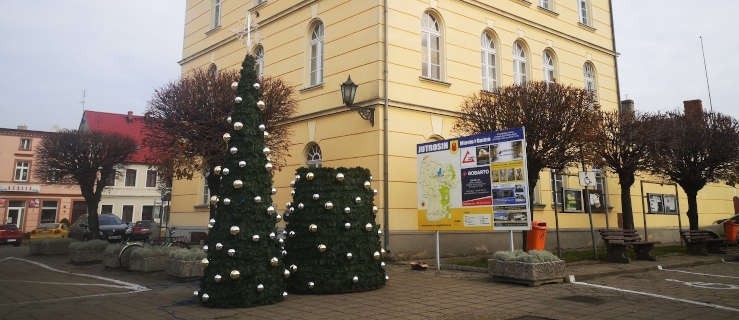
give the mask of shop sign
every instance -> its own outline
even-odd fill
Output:
[[[39,193],[40,191],[40,185],[28,184],[0,184],[0,192],[28,192]]]

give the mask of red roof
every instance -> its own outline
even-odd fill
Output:
[[[147,159],[152,159],[152,151],[142,145],[145,135],[145,129],[144,116],[133,115],[131,111],[126,114],[118,114],[85,110],[82,119],[79,130],[88,130],[92,132],[98,132],[115,133],[130,137],[136,142],[138,150],[129,158],[129,163],[135,163],[148,164]]]

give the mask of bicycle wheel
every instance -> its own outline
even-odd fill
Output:
[[[130,248],[137,247],[143,247],[143,244],[136,242],[131,242],[133,243],[128,243],[124,244],[120,251],[118,256],[119,260],[119,264],[122,268],[123,267],[128,265],[128,259],[130,255],[130,254],[133,250]],[[125,260],[125,265],[124,263]]]

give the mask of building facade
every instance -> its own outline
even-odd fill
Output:
[[[71,222],[76,217],[87,212],[86,203],[81,194],[79,186],[74,184],[57,184],[54,179],[39,179],[33,174],[36,151],[45,136],[53,133],[41,131],[28,130],[20,125],[17,129],[0,128],[0,224],[15,224],[25,232],[29,232],[41,223],[52,222],[61,222],[64,218]]]
[[[281,78],[294,87],[299,105],[296,115],[287,123],[292,131],[290,154],[287,166],[275,174],[276,204],[290,201],[290,183],[297,167],[309,165],[367,167],[374,175],[373,187],[379,190],[375,202],[380,208],[377,219],[384,229],[384,243],[396,254],[429,254],[434,251],[431,233],[418,231],[415,144],[453,137],[452,127],[464,99],[478,92],[533,80],[553,81],[594,90],[604,109],[616,109],[619,104],[616,58],[610,0],[557,0],[523,1],[433,0],[411,1],[364,0],[348,1],[321,0],[187,0],[182,75],[198,67],[214,71],[239,68],[246,52],[256,56],[260,73]],[[172,223],[187,229],[204,231],[208,218],[207,189],[201,179],[175,182],[173,186]],[[554,224],[556,203],[551,190],[577,189],[577,169],[556,175],[544,171],[535,192],[534,219]],[[449,232],[442,234],[442,254],[460,254],[491,251],[507,247],[507,234]],[[595,227],[616,226],[619,211],[617,180],[600,175],[599,187],[603,196],[604,210],[592,217]],[[574,246],[588,247],[590,238],[582,235],[589,225],[589,219],[581,206],[558,215],[558,225],[569,232]],[[720,188],[711,194],[718,202],[703,210],[702,223],[730,209],[732,189]],[[680,215],[663,213],[643,216],[647,224],[670,229]],[[340,86],[349,76],[359,86],[351,109],[342,102]],[[664,184],[645,183],[642,192],[665,195],[669,190]],[[634,192],[636,212],[644,197]],[[684,195],[677,191],[675,203],[686,203]]]

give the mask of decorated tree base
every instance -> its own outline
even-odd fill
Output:
[[[372,290],[383,287],[387,279],[382,258],[384,252],[380,244],[380,227],[375,221],[376,207],[373,203],[373,198],[376,191],[371,188],[371,177],[368,169],[361,168],[301,168],[297,170],[293,202],[286,216],[288,237],[286,262],[293,274],[288,280],[288,291],[298,293],[330,294]]]

